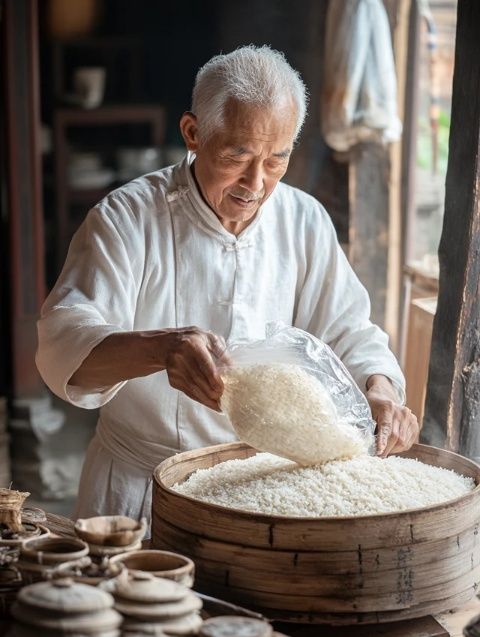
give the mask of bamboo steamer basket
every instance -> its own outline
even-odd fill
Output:
[[[439,505],[379,515],[309,518],[263,515],[210,504],[173,492],[171,486],[183,481],[193,472],[233,458],[248,458],[257,452],[244,443],[230,443],[177,454],[161,463],[154,471],[152,515],[152,548],[181,552],[194,560],[196,567],[196,583],[200,591],[252,608],[273,619],[296,622],[339,624],[380,623],[419,617],[456,608],[473,599],[480,579],[480,466],[455,453],[423,445],[416,445],[401,456],[417,458],[427,464],[452,469],[475,480],[477,486],[472,492]]]

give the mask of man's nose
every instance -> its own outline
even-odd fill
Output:
[[[252,163],[243,173],[241,182],[243,187],[244,187],[253,193],[260,193],[263,189],[263,175],[262,166]]]

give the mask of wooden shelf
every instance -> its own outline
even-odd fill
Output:
[[[67,192],[69,201],[73,203],[92,205],[92,203],[98,202],[106,196],[113,190],[120,185],[116,182],[112,182],[110,185],[104,188],[80,189],[69,188]]]
[[[104,125],[149,123],[163,129],[164,125],[165,113],[164,107],[159,105],[133,104],[114,104],[110,105],[106,105],[93,109],[87,109],[76,107],[62,107],[57,109],[55,117],[57,124],[67,126]]]
[[[163,105],[141,104],[108,104],[98,108],[89,110],[76,107],[61,107],[56,110],[54,116],[55,181],[56,193],[56,212],[59,236],[57,254],[57,268],[60,269],[67,251],[72,231],[76,230],[80,222],[78,211],[79,206],[85,206],[84,214],[96,203],[122,183],[116,181],[103,188],[74,189],[68,184],[68,169],[70,150],[67,139],[69,130],[85,127],[105,127],[121,125],[146,125],[149,129],[148,144],[158,148],[164,143],[165,129],[165,109]],[[112,149],[112,142],[110,139],[104,146],[106,153]],[[95,148],[97,152],[102,152],[102,148],[97,141]],[[124,135],[122,131],[115,131],[120,136]]]

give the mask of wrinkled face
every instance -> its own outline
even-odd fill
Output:
[[[226,106],[223,129],[215,132],[203,145],[199,143],[196,117],[190,113],[185,113],[181,121],[181,129],[188,149],[196,153],[194,164],[194,173],[204,199],[215,213],[225,228],[234,234],[239,234],[253,219],[258,209],[269,196],[286,171],[293,145],[296,123],[296,110],[290,101],[285,106],[274,111],[240,103],[232,100]]]

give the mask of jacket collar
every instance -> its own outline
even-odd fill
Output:
[[[225,229],[218,218],[210,207],[205,202],[200,192],[193,174],[192,165],[195,158],[195,153],[188,152],[184,160],[178,165],[179,177],[179,181],[184,187],[175,192],[183,192],[189,199],[198,218],[199,225],[207,227],[209,231],[221,236],[223,240],[233,244],[243,241],[250,237],[257,227],[272,196],[259,208],[253,221],[237,236]]]

